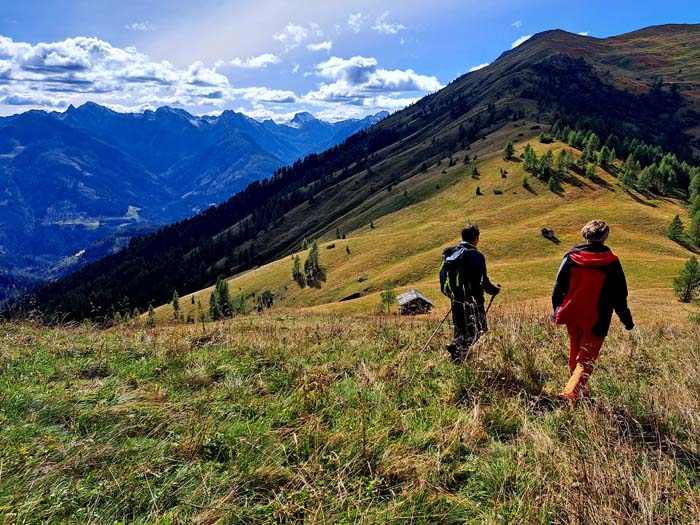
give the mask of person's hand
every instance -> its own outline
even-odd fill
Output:
[[[496,292],[493,294],[494,296],[499,294],[501,290],[501,286],[500,284],[496,284],[495,286],[496,288]]]

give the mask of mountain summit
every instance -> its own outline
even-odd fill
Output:
[[[260,122],[231,110],[216,117],[196,117],[181,109],[164,107],[142,113],[119,113],[90,101],[78,107],[70,105],[64,113],[33,111],[0,119],[0,190],[8,197],[0,200],[0,271],[38,277],[60,261],[90,247],[94,243],[110,236],[114,241],[113,249],[119,249],[132,233],[149,226],[166,224],[195,214],[229,198],[252,182],[272,174],[277,168],[334,145],[356,132],[372,125],[376,120],[348,120],[331,124],[317,120],[308,113],[297,115],[297,122],[314,123],[313,130]]]
[[[169,300],[175,288],[182,295],[211,284],[217,279],[294,253],[303,238],[333,238],[337,229],[350,233],[410,204],[416,204],[444,189],[449,180],[447,168],[474,162],[476,156],[497,154],[507,139],[517,142],[537,134],[555,121],[574,129],[593,131],[604,140],[619,141],[621,152],[642,141],[690,161],[700,150],[700,61],[692,51],[700,40],[700,25],[655,27],[602,40],[559,31],[546,31],[500,56],[492,65],[458,78],[448,86],[320,154],[279,170],[271,179],[253,184],[224,204],[134,243],[127,249],[42,290],[37,296],[49,312],[62,311],[78,318],[88,315],[110,315],[112,307],[127,296],[130,306],[142,308]],[[101,296],[90,308],[74,297],[88,297],[99,279]],[[480,209],[468,207],[466,201],[452,203],[474,218]],[[394,190],[404,184],[418,188],[414,193]],[[138,263],[140,276],[134,278],[133,269]]]
[[[318,121],[313,115],[307,112],[301,112],[294,115],[289,124],[292,127],[300,128],[307,124]]]

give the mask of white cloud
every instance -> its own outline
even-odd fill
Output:
[[[517,20],[510,25],[516,28],[516,29],[520,29],[521,28],[523,24],[522,20]]]
[[[274,39],[284,44],[286,49],[291,49],[296,47],[308,38],[309,34],[308,30],[304,26],[289,23],[282,32],[273,35]]]
[[[400,24],[392,24],[386,21],[389,16],[391,12],[385,11],[376,21],[374,26],[372,26],[372,29],[380,33],[387,34],[395,34],[407,28],[404,25]]]
[[[251,102],[258,103],[266,102],[287,104],[296,102],[297,98],[294,92],[285,90],[277,90],[264,87],[249,87],[245,88],[239,88],[231,89],[230,92],[234,97],[243,99]]]
[[[468,72],[472,72],[477,71],[489,65],[491,63],[484,63],[471,67],[468,71]]]
[[[157,28],[151,22],[147,20],[143,22],[134,22],[130,24],[125,25],[125,29],[132,31],[148,32],[153,31]]]
[[[19,92],[15,90],[10,90],[5,87],[0,87],[0,104],[15,106],[27,106],[47,108],[62,108],[67,107],[69,103],[66,99],[58,99],[54,97],[47,97],[39,93],[34,93],[27,91]]]
[[[359,33],[363,25],[366,20],[366,16],[363,13],[360,12],[349,15],[347,24],[350,29],[355,33]]]
[[[384,108],[388,99],[395,100],[394,94],[410,92],[430,92],[442,88],[441,84],[436,77],[421,75],[411,69],[403,70],[388,70],[379,68],[376,58],[356,56],[349,59],[344,59],[337,57],[332,57],[316,66],[317,74],[328,81],[320,84],[317,90],[307,93],[304,97],[304,101],[317,102],[324,101],[362,106],[367,105],[368,101],[377,100],[383,96]]]
[[[360,84],[368,81],[371,75],[375,73],[377,69],[377,60],[374,58],[368,58],[360,56],[356,56],[349,59],[344,59],[334,56],[316,66],[321,76],[332,79],[342,79],[347,80],[353,84]]]
[[[240,107],[235,110],[259,121],[270,119],[278,123],[288,123],[298,111],[296,110],[289,111],[289,106],[266,105],[266,104],[257,103],[252,105],[252,108]]]
[[[292,69],[292,73],[294,74],[298,73],[300,69],[300,65],[295,63]]]
[[[14,96],[5,96],[1,103],[40,107],[63,107],[65,101],[79,103],[89,100],[126,106],[136,106],[144,104],[211,105],[221,105],[230,96],[228,79],[214,68],[198,61],[185,68],[177,68],[167,61],[156,62],[133,48],[119,48],[99,39],[82,37],[70,38],[60,42],[32,44],[14,41],[8,37],[0,36],[0,75]]]
[[[333,46],[333,41],[326,41],[322,42],[309,44],[306,46],[308,50],[313,51],[327,51],[327,52],[331,50]]]
[[[233,59],[230,64],[238,67],[250,69],[263,69],[270,65],[279,63],[281,60],[278,56],[270,53],[266,53],[261,55],[249,58],[244,60],[238,57]]]
[[[389,91],[434,91],[442,87],[436,77],[417,74],[412,69],[402,70],[387,70],[378,67],[376,58],[357,56],[348,59],[344,59],[334,56],[316,66],[319,75],[330,80],[338,80],[346,82],[350,86],[360,86],[364,89],[373,89]]]
[[[583,31],[585,32],[579,32],[578,35],[585,36],[589,36],[589,32],[587,31]]]
[[[321,27],[317,23],[313,22],[311,23],[310,24],[310,28],[313,33],[318,37],[322,37],[324,36],[324,32]]]
[[[513,49],[517,47],[523,43],[528,40],[534,35],[530,34],[527,34],[529,35],[524,35],[520,37],[511,44],[511,49]]]

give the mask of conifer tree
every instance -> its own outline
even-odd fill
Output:
[[[648,195],[651,191],[653,187],[655,176],[655,168],[652,164],[652,166],[648,166],[642,170],[638,177],[637,182],[637,187],[640,192]],[[634,174],[626,165],[625,170],[625,174],[629,174],[629,177],[633,177]]]
[[[209,315],[212,321],[217,320],[221,318],[221,313],[217,299],[217,294],[215,290],[210,296],[209,305]]]
[[[694,214],[691,219],[691,225],[689,231],[690,238],[693,243],[696,247],[700,247],[700,212]]]
[[[612,152],[607,146],[603,146],[598,154],[598,162],[601,167],[605,168],[609,166],[612,162]]]
[[[544,180],[549,178],[552,162],[553,155],[550,149],[537,161],[537,169],[538,177]]]
[[[594,179],[596,176],[596,165],[593,163],[589,163],[591,164],[588,164],[586,169],[585,172],[586,177],[590,179]]]
[[[304,288],[306,284],[306,280],[302,268],[301,259],[299,255],[294,256],[294,261],[292,271],[292,276],[294,280],[300,286],[298,287]]]
[[[639,178],[641,183],[642,176],[644,174],[645,184],[648,184],[648,192],[654,191],[660,194],[666,193],[666,184],[661,173],[656,164],[651,164],[642,170]],[[639,165],[638,161],[634,161],[630,169],[634,171]],[[641,187],[639,186],[641,192]]]
[[[146,324],[147,327],[151,328],[155,327],[156,321],[154,309],[152,304],[149,304],[147,319]]]
[[[505,145],[503,151],[503,157],[505,160],[509,160],[513,157],[515,149],[514,148],[512,141],[508,141]]]
[[[682,241],[684,226],[678,214],[673,219],[668,228],[668,238],[677,242]]]
[[[179,313],[179,296],[176,290],[173,293],[172,299],[173,315],[175,320],[177,321]]]
[[[568,170],[568,160],[566,151],[562,149],[558,154],[556,160],[556,172],[557,176],[561,177],[565,176]]]
[[[202,329],[204,332],[205,328],[206,315],[202,307],[201,301],[198,298],[197,302],[197,305],[198,319],[202,324]]]
[[[232,311],[230,299],[230,295],[227,280],[219,278],[217,281],[215,289],[216,299],[220,315],[226,317],[232,317]]]
[[[700,266],[696,257],[692,256],[687,262],[684,268],[678,277],[674,281],[674,289],[680,301],[685,303],[689,303],[696,299],[700,291]]]
[[[391,312],[391,308],[393,304],[396,299],[396,295],[392,281],[387,283],[384,290],[380,295],[382,308],[386,310],[386,314],[389,315]]]
[[[134,307],[133,311],[132,312],[132,319],[134,323],[135,327],[140,325],[140,317],[141,313],[138,307]]]
[[[320,257],[318,245],[315,240],[312,244],[308,257],[304,264],[304,272],[307,284],[310,286],[320,286],[321,281],[325,281],[325,272],[320,263]]]
[[[621,187],[624,191],[629,192],[634,186],[637,179],[634,174],[630,170],[625,169],[620,177],[619,182]]]

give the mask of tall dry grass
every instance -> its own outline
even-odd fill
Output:
[[[271,315],[243,317],[216,324],[149,329],[121,326],[104,332],[84,327],[50,329],[28,324],[2,324],[0,390],[0,515],[6,523],[604,523],[696,523],[700,514],[700,446],[698,329],[649,326],[626,332],[613,328],[591,380],[593,401],[571,410],[556,401],[556,394],[567,379],[567,343],[564,330],[549,323],[546,312],[503,308],[490,321],[491,331],[477,343],[465,365],[451,365],[443,348],[450,334],[446,326],[424,352],[420,351],[437,319]]]

